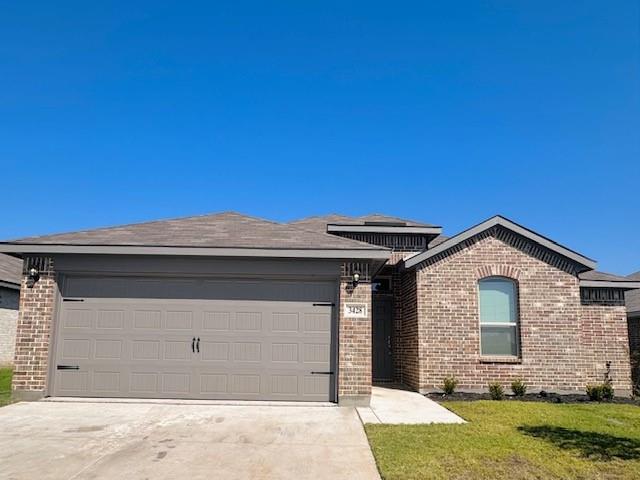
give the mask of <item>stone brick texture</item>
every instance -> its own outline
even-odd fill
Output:
[[[15,289],[0,287],[0,365],[9,365],[13,364],[15,351],[16,329],[18,317],[19,299],[19,291]]]
[[[361,281],[356,287],[352,285],[351,279],[347,277],[342,279],[340,283],[339,328],[338,334],[339,338],[338,352],[339,358],[338,398],[353,397],[369,396],[371,392],[372,370],[371,303],[371,282]],[[362,303],[367,305],[367,318],[345,318],[345,303]]]
[[[507,386],[514,379],[521,376],[533,391],[583,392],[587,383],[603,382],[609,361],[614,388],[622,395],[631,391],[627,325],[624,307],[617,305],[590,305],[581,303],[579,283],[576,274],[542,260],[492,235],[485,235],[430,264],[423,264],[414,272],[406,272],[403,277],[402,380],[418,391],[432,391],[440,389],[444,376],[454,375],[459,381],[459,390],[477,391],[486,389],[488,382],[499,381]],[[477,281],[488,276],[503,276],[517,280],[519,294],[520,356],[516,358],[482,357],[480,349],[479,305]]]
[[[52,259],[40,259],[42,267],[38,281],[31,285],[27,275],[23,276],[20,299],[20,308],[17,325],[13,380],[13,390],[17,392],[21,391],[30,392],[43,392],[46,388],[50,338],[57,287]]]
[[[628,317],[629,342],[630,354],[631,358],[632,378],[635,394],[640,393],[640,317]]]

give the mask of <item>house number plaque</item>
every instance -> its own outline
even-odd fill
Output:
[[[345,303],[345,318],[367,318],[367,304],[359,303]]]

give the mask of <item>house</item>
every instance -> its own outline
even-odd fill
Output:
[[[8,365],[13,363],[16,335],[16,329],[18,313],[22,260],[6,255],[0,254],[0,365]]]
[[[438,390],[445,375],[457,376],[462,390],[484,390],[489,382],[522,378],[534,389],[563,392],[583,392],[585,385],[611,377],[618,395],[632,391],[624,291],[640,287],[640,282],[595,271],[595,261],[498,215],[448,239],[439,226],[381,215],[313,217],[283,224],[231,212],[22,239],[0,243],[0,251],[25,259],[13,389],[22,398],[38,398],[44,395],[109,397],[329,401],[347,405],[368,404],[372,381],[399,381],[420,392]]]
[[[630,290],[625,293],[628,320],[629,338],[629,342],[632,361],[632,376],[634,388],[637,392],[640,388],[640,290]],[[628,276],[631,281],[640,281],[640,271]]]

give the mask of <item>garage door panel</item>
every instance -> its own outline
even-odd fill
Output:
[[[80,372],[64,371],[60,373],[60,392],[64,395],[86,395],[89,391],[89,372]]]
[[[194,327],[194,319],[193,321],[194,312],[189,310],[179,311],[181,310],[171,310],[166,312],[165,328],[168,330],[174,330],[193,331]]]
[[[229,331],[230,327],[231,313],[228,311],[205,311],[203,314],[202,330],[206,332],[213,331]]]
[[[159,393],[159,374],[154,372],[132,372],[130,375],[130,392],[133,394],[139,394],[143,396],[152,395],[154,396]]]
[[[202,362],[225,362],[229,361],[231,348],[229,342],[209,341],[203,340],[200,345],[200,357]]]
[[[272,343],[271,346],[271,362],[286,363],[297,363],[299,360],[298,343]]]
[[[115,371],[98,371],[93,371],[93,390],[111,396],[119,396],[121,389],[121,379],[122,375],[121,372]]]
[[[330,379],[328,375],[303,375],[303,395],[306,397],[316,397],[320,395],[329,389]]]
[[[77,301],[62,302],[58,321],[55,360],[58,365],[67,365],[79,369],[55,371],[54,395],[158,398],[178,398],[272,400],[330,400],[331,375],[312,375],[311,371],[328,372],[331,368],[332,306],[323,304],[328,298],[322,292],[315,302],[292,300],[297,288],[300,297],[334,289],[331,283],[301,287],[296,283],[278,282],[266,288],[264,281],[228,282],[223,289],[232,299],[216,299],[154,298],[163,295],[187,297],[191,294],[183,290],[208,284],[220,287],[221,281],[134,279],[75,281],[71,282],[73,293],[87,293],[87,298],[73,297]],[[248,293],[235,291],[240,283],[262,300],[248,300]],[[127,292],[129,297],[106,298],[105,292]],[[284,285],[289,291],[275,295]],[[272,301],[263,300],[270,295],[276,296]],[[177,294],[168,292],[176,288]]]
[[[95,351],[94,358],[97,360],[123,360],[123,352],[124,340],[120,339],[106,339],[102,338],[100,339],[95,339]]]
[[[170,395],[174,394],[188,396],[191,392],[191,380],[192,376],[190,372],[179,373],[171,372],[162,374],[162,393],[165,394]]]
[[[88,309],[68,309],[65,316],[63,316],[62,323],[62,327],[66,329],[91,329],[94,325],[95,311]]]
[[[65,359],[80,360],[89,360],[92,340],[88,338],[65,338],[61,345],[62,353]]]
[[[156,331],[161,329],[162,325],[162,312],[159,310],[135,310],[134,315],[133,328],[137,330],[150,331]]]

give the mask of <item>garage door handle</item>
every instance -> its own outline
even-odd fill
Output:
[[[332,375],[335,373],[332,371],[312,371],[311,374],[317,375],[321,374]]]
[[[192,352],[195,353],[195,337],[193,337],[192,340]]]
[[[57,370],[79,370],[79,366],[67,365],[57,365]]]
[[[200,339],[198,336],[196,346],[197,353],[200,353],[199,344],[200,346]]]

